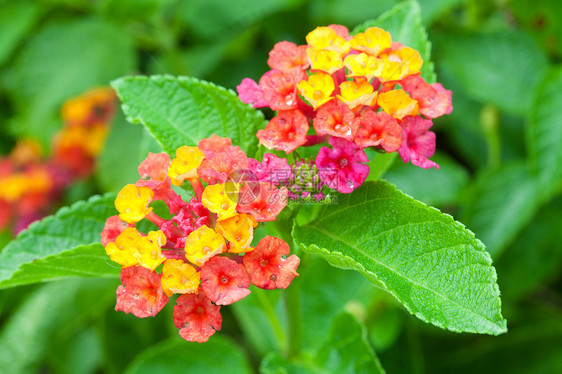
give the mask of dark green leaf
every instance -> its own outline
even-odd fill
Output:
[[[127,369],[125,374],[152,374],[156,373],[167,374],[176,374],[182,372],[211,374],[236,373],[252,373],[247,358],[241,349],[232,342],[219,334],[216,334],[205,344],[187,342],[179,338],[175,338],[156,345],[140,353]]]
[[[562,108],[562,93],[560,89],[562,82],[562,68],[551,70],[539,87],[530,114],[529,124],[527,134],[527,141],[530,151],[531,159],[540,177],[540,183],[544,194],[547,198],[562,181],[562,147],[560,143],[562,139],[562,118],[560,115],[560,108]]]
[[[0,39],[0,66],[7,60],[8,60],[14,50],[22,39],[30,30],[37,21],[41,13],[41,9],[36,2],[20,1],[14,2],[3,2],[0,6],[0,35],[3,35]]]
[[[544,53],[529,36],[521,31],[471,34],[456,34],[452,32],[436,34],[433,40],[436,46],[436,55],[440,60],[440,64],[445,65],[471,97],[482,102],[494,104],[509,113],[517,115],[524,115],[531,107],[534,91],[547,67],[547,60]],[[525,83],[521,84],[517,77],[525,77]]]
[[[338,195],[338,206],[325,206],[316,220],[304,226],[295,226],[293,230],[294,239],[306,252],[318,254],[336,267],[359,271],[374,283],[383,287],[393,295],[412,313],[422,320],[453,331],[495,334],[506,332],[506,322],[502,317],[496,273],[489,255],[480,241],[474,238],[474,234],[448,216],[405,195],[388,183],[380,181],[375,183],[367,183],[349,195]]]
[[[248,105],[242,103],[234,92],[207,82],[187,77],[174,77],[166,75],[147,77],[140,76],[120,78],[112,83],[123,103],[123,109],[130,122],[144,124],[168,153],[175,155],[176,149],[184,145],[195,145],[203,138],[209,137],[213,134],[231,138],[234,145],[239,145],[251,158],[257,151],[258,142],[255,135],[258,129],[265,126],[264,114]]]
[[[352,315],[345,313],[334,318],[328,337],[317,354],[293,360],[287,360],[278,353],[272,353],[266,356],[260,367],[260,372],[264,374],[339,373],[385,373],[366,337],[365,327],[357,321]]]
[[[396,6],[389,11],[383,14],[375,20],[367,22],[358,26],[353,30],[353,34],[362,32],[368,28],[374,26],[382,28],[391,33],[393,41],[398,41],[407,46],[416,49],[420,54],[424,62],[421,70],[423,78],[430,83],[434,83],[436,79],[433,62],[431,60],[431,44],[428,40],[427,33],[422,23],[419,4],[414,1],[406,1]]]
[[[101,255],[100,247],[87,245],[100,242],[100,234],[104,226],[106,218],[117,213],[113,204],[116,195],[108,194],[104,196],[96,196],[87,201],[81,201],[69,207],[62,208],[54,215],[34,223],[14,240],[6,246],[0,254],[0,288],[9,287],[33,282],[54,277],[59,278],[65,276],[87,276],[112,274],[115,270],[108,263],[104,265],[108,258]],[[79,257],[88,261],[78,261]],[[55,270],[53,266],[60,268]],[[83,247],[72,250],[79,246]]]
[[[133,71],[135,67],[135,55],[130,37],[114,25],[93,19],[82,19],[69,22],[58,22],[49,24],[43,28],[25,45],[15,62],[13,71],[10,75],[10,90],[14,99],[18,116],[13,124],[14,132],[34,137],[39,137],[48,145],[53,134],[62,126],[58,115],[60,108],[64,101],[96,86],[108,85],[111,80]]]
[[[496,170],[490,170],[480,174],[470,187],[459,213],[461,220],[476,233],[486,246],[492,257],[496,258],[517,234],[532,218],[539,206],[540,200],[539,188],[534,177],[529,171],[524,162],[505,165]]]

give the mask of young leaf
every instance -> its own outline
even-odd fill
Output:
[[[533,106],[530,113],[530,119],[527,134],[527,141],[530,151],[531,159],[540,176],[541,185],[545,190],[546,197],[551,194],[558,184],[562,182],[562,148],[560,144],[562,137],[562,118],[560,115],[560,109],[562,106],[562,93],[560,90],[562,83],[562,67],[549,72],[537,91]]]
[[[108,262],[103,266],[104,259],[100,254],[100,250],[98,246],[77,247],[100,242],[100,234],[104,226],[106,218],[116,213],[113,203],[115,197],[114,193],[102,196],[95,196],[86,201],[82,201],[61,209],[54,215],[33,224],[5,247],[0,254],[0,288],[32,283],[43,279],[100,274],[112,274],[114,270]],[[89,261],[77,261],[77,256],[85,256]],[[59,268],[49,270],[53,265]],[[41,271],[35,275],[34,271]]]
[[[224,337],[217,334],[204,344],[186,342],[178,338],[171,339],[155,345],[140,353],[127,369],[125,374],[150,374],[154,373],[169,374],[174,374],[181,372],[214,374],[231,373],[252,373],[249,363],[241,348]]]
[[[147,77],[143,76],[125,77],[112,82],[122,102],[122,107],[130,122],[144,124],[168,153],[175,156],[176,149],[184,145],[196,145],[200,139],[215,135],[232,138],[233,144],[240,146],[249,156],[253,156],[257,150],[258,143],[255,133],[266,124],[263,114],[249,105],[242,103],[234,92],[207,82],[188,77],[176,77],[165,75]]]
[[[338,206],[325,206],[316,220],[304,226],[295,225],[293,229],[294,240],[306,252],[319,255],[336,267],[359,271],[375,284],[382,286],[418,318],[440,327],[459,332],[486,333],[496,335],[506,331],[506,322],[501,315],[501,305],[496,273],[489,255],[480,241],[474,238],[474,234],[452,218],[405,195],[388,182],[381,181],[367,183],[350,195],[338,195]]]
[[[431,44],[428,40],[427,33],[422,23],[419,4],[415,1],[407,1],[397,5],[389,11],[383,14],[375,20],[368,21],[356,27],[351,33],[354,34],[365,31],[368,27],[379,27],[389,32],[392,36],[392,40],[400,42],[406,46],[416,49],[420,54],[424,62],[421,70],[423,78],[429,83],[434,83],[436,79],[433,62],[430,60],[431,52]]]

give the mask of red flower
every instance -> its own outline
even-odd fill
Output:
[[[295,277],[299,275],[296,270],[301,260],[295,254],[287,257],[290,253],[289,245],[281,239],[270,236],[266,236],[259,242],[254,251],[248,252],[244,255],[243,260],[244,265],[250,275],[251,283],[260,288],[264,289],[287,288]]]
[[[275,111],[295,109],[298,104],[298,99],[296,87],[299,81],[306,79],[307,75],[303,70],[295,68],[287,72],[272,70],[262,76],[259,82],[260,87],[263,89],[265,99],[268,103],[270,108]]]
[[[283,210],[287,203],[287,197],[288,191],[286,187],[278,188],[271,183],[265,182],[247,182],[240,188],[238,200],[237,212],[251,214],[257,222],[271,221],[276,220],[277,215]]]
[[[226,138],[220,137],[215,134],[214,133],[211,137],[202,139],[199,141],[198,146],[199,150],[203,152],[205,156],[210,158],[215,156],[215,154],[224,152],[228,147],[232,146],[232,141],[230,138]]]
[[[300,146],[306,143],[306,135],[309,129],[308,120],[299,109],[279,111],[278,115],[270,121],[264,130],[258,130],[257,136],[261,144],[270,149],[283,150],[288,154]]]
[[[305,45],[298,46],[294,43],[286,41],[282,41],[275,44],[274,48],[269,53],[268,65],[273,69],[285,72],[289,72],[292,68],[298,68],[304,70],[308,68],[309,64],[306,53],[307,46]]]
[[[136,266],[121,269],[121,280],[122,284],[116,289],[117,299],[115,310],[127,313],[131,313],[137,317],[142,318],[151,316],[154,317],[167,303],[169,299],[164,293],[161,286],[161,276],[144,267]]]
[[[249,285],[250,287],[250,277],[243,265],[226,257],[214,256],[204,264],[201,270],[201,286],[205,293],[211,301],[218,305],[228,305],[242,299],[250,294]]]
[[[176,301],[177,305],[173,307],[173,318],[175,326],[180,329],[179,333],[182,338],[188,341],[202,343],[208,341],[209,337],[213,335],[216,331],[220,330],[222,325],[222,317],[220,313],[220,306],[213,305],[212,303],[202,290],[200,289],[198,294],[185,294],[178,297]]]
[[[323,135],[327,134],[352,141],[359,126],[359,122],[355,117],[355,113],[344,103],[336,99],[329,102],[321,106],[318,111],[316,118],[313,121],[313,125],[318,135]]]
[[[221,149],[203,151],[206,157],[203,160],[197,171],[199,176],[204,182],[212,184],[219,183],[223,183],[231,178],[233,172],[240,170],[244,170],[248,168],[249,164],[248,158],[245,153],[237,146],[226,146]]]
[[[171,161],[170,156],[166,153],[153,153],[149,152],[149,153],[145,160],[139,165],[138,170],[140,176],[142,180],[147,180],[162,181],[166,179],[168,175],[168,170]]]
[[[396,151],[400,146],[402,139],[401,128],[396,119],[383,111],[376,113],[371,110],[367,110],[361,115],[359,128],[354,139],[355,144],[363,148],[371,146],[380,147],[390,153]]]

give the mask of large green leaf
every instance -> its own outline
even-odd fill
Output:
[[[54,215],[33,224],[0,252],[0,288],[32,283],[48,279],[75,276],[85,276],[110,275],[117,271],[102,254],[99,246],[86,246],[100,241],[100,234],[104,226],[106,218],[116,213],[113,203],[116,195],[108,194],[104,196],[96,196],[87,201],[81,201],[69,207],[62,208]]]
[[[15,2],[2,2],[0,5],[0,34],[2,37],[0,40],[0,65],[10,58],[11,54],[20,42],[38,20],[42,10],[36,2],[20,1]]]
[[[160,374],[193,373],[219,374],[226,373],[252,373],[249,363],[241,348],[217,333],[206,344],[191,343],[175,338],[156,345],[140,353],[127,369],[125,374],[162,373]]]
[[[131,38],[116,26],[96,19],[81,19],[72,21],[60,21],[49,23],[28,41],[19,54],[8,77],[9,90],[15,103],[17,117],[12,124],[14,132],[40,138],[48,147],[52,136],[61,126],[58,114],[62,104],[66,100],[96,86],[108,85],[111,80],[135,70],[135,55]]]
[[[463,202],[459,215],[461,220],[476,233],[486,246],[492,257],[497,258],[516,235],[532,218],[539,206],[540,201],[539,188],[534,176],[530,172],[524,162],[503,165],[500,169],[489,170],[480,174],[472,184]]]
[[[345,373],[367,373],[380,374],[385,373],[380,364],[370,344],[367,339],[365,327],[361,324],[350,314],[344,313],[333,319],[331,329],[328,334],[317,354],[294,360],[287,360],[278,353],[271,353],[265,358],[260,367],[260,372],[264,374]]]
[[[263,114],[249,105],[242,103],[234,92],[207,82],[187,77],[176,77],[164,75],[147,77],[143,76],[125,77],[112,82],[122,102],[123,110],[131,123],[143,123],[160,143],[165,151],[173,155],[178,147],[185,145],[195,145],[203,138],[209,137],[213,134],[231,138],[234,145],[239,145],[251,157],[256,153],[258,143],[255,135],[258,129],[266,126]]]
[[[562,182],[562,147],[560,143],[562,139],[562,118],[560,115],[560,108],[562,108],[562,92],[559,90],[562,85],[562,68],[558,68],[550,71],[538,89],[530,115],[530,119],[527,134],[527,141],[530,151],[531,158],[539,174],[543,191],[548,196],[558,184]]]
[[[336,206],[325,206],[316,220],[304,226],[295,225],[293,232],[295,242],[307,252],[319,255],[336,267],[359,271],[374,283],[383,287],[393,295],[412,313],[422,320],[453,331],[495,334],[506,332],[506,322],[501,315],[501,305],[495,270],[490,257],[481,242],[474,238],[474,234],[450,217],[403,194],[388,182],[380,181],[375,183],[367,183],[350,195],[340,195]]]
[[[358,26],[353,30],[352,34],[362,32],[368,28],[374,26],[382,28],[391,33],[393,41],[398,41],[407,46],[416,49],[420,54],[424,62],[421,71],[425,80],[430,83],[434,83],[436,79],[433,62],[431,60],[431,44],[428,39],[426,31],[422,23],[419,4],[414,1],[407,1],[396,6],[373,21],[369,21]]]
[[[44,285],[38,288],[24,301],[4,324],[0,333],[0,371],[22,374],[43,372],[38,367],[44,359],[51,345],[57,343],[68,342],[69,338],[86,328],[89,321],[103,313],[115,300],[116,281],[112,280],[88,279],[84,280],[57,282]],[[90,356],[83,364],[92,359],[95,352],[91,351]]]
[[[547,67],[548,62],[544,53],[528,35],[521,31],[503,31],[494,33],[460,34],[451,32],[432,35],[437,57],[442,65],[449,69],[457,80],[471,97],[482,102],[496,105],[507,112],[517,115],[524,115],[529,109],[532,103],[534,91]],[[525,84],[521,84],[519,80],[513,78],[525,76]]]

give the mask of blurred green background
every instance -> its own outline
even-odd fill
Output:
[[[562,242],[559,238],[562,225],[562,181],[558,159],[562,161],[562,2],[555,0],[420,0],[422,19],[433,46],[432,56],[439,82],[453,92],[454,113],[435,120],[438,150],[434,159],[443,167],[439,170],[424,170],[397,162],[383,177],[405,192],[452,215],[472,229],[494,257],[509,333],[496,337],[449,333],[416,320],[387,296],[373,290],[365,279],[349,272],[331,270],[335,275],[326,280],[327,265],[317,260],[302,274],[304,293],[309,292],[304,306],[317,310],[304,329],[321,329],[325,317],[343,309],[351,310],[368,324],[369,337],[387,373],[562,373]],[[53,135],[62,127],[59,110],[65,100],[126,74],[163,74],[195,76],[232,89],[246,76],[256,80],[267,71],[267,52],[281,39],[304,45],[306,34],[316,26],[339,23],[350,29],[389,10],[398,0],[49,0],[0,1],[0,154],[8,154],[18,138],[32,137],[48,149]],[[171,322],[171,310],[160,313],[154,320],[141,320],[113,311],[116,280],[95,279],[58,282],[0,290],[0,373],[121,373],[141,351],[176,333]],[[149,151],[160,148],[140,126],[130,124],[118,114],[93,178],[74,186],[65,197],[64,204],[98,193],[120,190],[124,184],[137,180],[136,167]],[[234,320],[247,311],[243,307],[226,312],[223,334],[240,343],[256,367],[263,352],[255,349],[256,340],[243,338]]]

